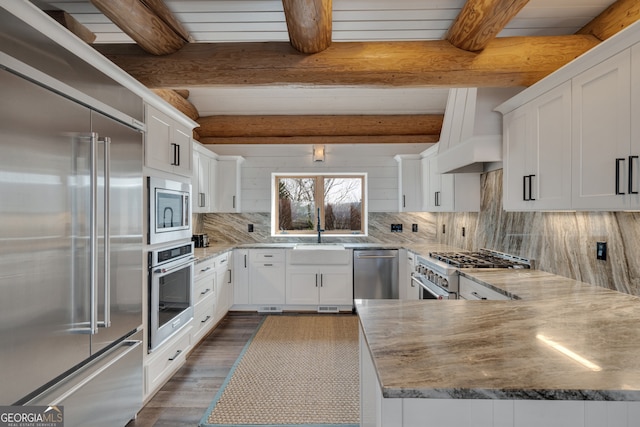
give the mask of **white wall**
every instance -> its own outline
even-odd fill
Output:
[[[364,172],[368,174],[368,199],[370,212],[398,212],[398,165],[393,156],[400,154],[418,154],[427,148],[432,144],[348,144],[326,145],[325,162],[313,162],[311,145],[291,145],[210,145],[206,147],[220,155],[242,155],[245,159],[242,168],[242,191],[241,200],[243,212],[270,212],[271,176],[273,172],[289,173]]]

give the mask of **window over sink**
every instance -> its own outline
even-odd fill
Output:
[[[318,234],[318,218],[320,222],[320,228],[325,236],[367,235],[366,174],[272,174],[272,236],[284,236],[288,235],[297,236],[303,235],[314,236]]]

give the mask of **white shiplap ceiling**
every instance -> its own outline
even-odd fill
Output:
[[[190,99],[202,116],[220,114],[415,114],[444,113],[448,89],[418,88],[315,87],[296,86],[262,87],[220,87],[190,88]],[[333,0],[333,41],[367,41],[434,40],[443,39],[466,0]],[[165,0],[165,2],[197,42],[253,42],[288,41],[288,34],[281,0]],[[602,12],[614,0],[531,0],[498,36],[555,35],[572,34]],[[134,43],[131,39],[112,23],[87,0],[32,0],[41,7],[48,6],[66,11],[97,35],[96,43]]]

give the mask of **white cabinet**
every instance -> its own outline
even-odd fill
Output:
[[[145,122],[147,127],[147,131],[145,137],[145,166],[176,174],[186,176],[192,176],[192,129],[186,127],[162,112],[147,104],[145,107]]]
[[[634,157],[640,155],[638,147],[631,148],[631,51],[628,49],[581,73],[572,79],[572,158],[573,182],[572,206],[576,209],[618,210],[638,207],[638,195],[629,196],[630,192],[638,191],[638,181],[637,177],[638,159]],[[638,79],[634,77],[636,86]],[[637,117],[633,117],[633,121],[637,121]]]
[[[399,212],[411,212],[422,211],[422,177],[420,156],[408,155],[398,155],[395,158],[398,163],[399,199]]]
[[[178,332],[165,343],[156,351],[148,355],[145,359],[144,365],[145,381],[145,397],[149,397],[157,391],[184,363],[186,359],[186,355],[191,348],[191,333],[193,321],[190,321]]]
[[[303,266],[287,267],[286,292],[286,304],[298,305],[331,306],[353,306],[353,280],[352,265],[347,266]]]
[[[193,146],[193,165],[192,188],[192,205],[193,213],[202,213],[213,212],[215,209],[215,184],[217,180],[215,176],[217,168],[217,161],[212,152],[194,141]]]
[[[233,252],[233,304],[237,306],[248,305],[249,303],[249,249],[235,249]]]
[[[503,201],[505,210],[528,210],[571,209],[571,83],[567,82],[503,116]]]
[[[410,300],[419,300],[419,289],[417,284],[412,280],[415,269],[415,260],[416,256],[413,252],[403,249],[402,248],[401,253],[406,253],[400,257],[401,263],[404,267],[400,272],[400,276],[399,299]],[[404,261],[404,264],[401,262]]]
[[[280,306],[285,304],[285,249],[253,249],[249,251],[249,298],[249,303],[253,305],[268,306]]]
[[[194,266],[194,286],[193,290],[194,308],[194,316],[191,342],[195,345],[213,328],[216,322],[214,317],[218,294],[216,279],[215,259],[208,259],[198,263]]]
[[[423,178],[424,202],[424,211],[433,212],[478,212],[480,209],[480,173],[474,173],[444,174],[439,173],[436,154],[432,154],[422,159]]]
[[[315,256],[302,258],[294,256],[298,254],[297,249],[291,249],[286,251],[286,304],[293,306],[312,306],[319,311],[328,311],[351,310],[353,306],[353,252],[350,248],[340,252],[338,256],[327,256],[321,251]]]
[[[214,320],[215,318],[215,323],[219,322],[227,313],[233,302],[233,293],[232,270],[231,271],[232,260],[231,256],[232,252],[227,252],[215,258],[215,262],[217,293],[217,299]]]
[[[216,192],[216,206],[215,211],[225,213],[241,213],[241,165],[244,160],[241,156],[219,156],[218,158],[216,175],[217,173]]]
[[[511,298],[504,294],[489,288],[466,277],[460,275],[459,280],[459,289],[460,299],[469,300],[510,300]]]

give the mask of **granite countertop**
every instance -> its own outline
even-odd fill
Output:
[[[368,346],[371,351],[384,397],[395,398],[528,399],[563,400],[640,400],[640,298],[535,270],[481,270],[464,270],[464,275],[499,290],[517,295],[520,299],[508,301],[468,301],[460,300],[438,301],[357,300],[356,306]],[[558,345],[585,359],[582,364],[562,353]]]

